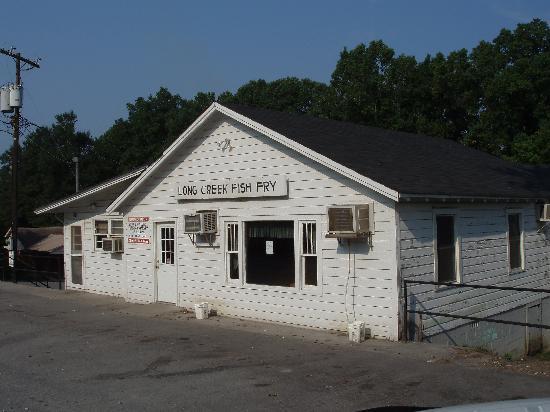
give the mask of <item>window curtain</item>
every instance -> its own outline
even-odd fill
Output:
[[[294,239],[294,227],[293,222],[281,221],[283,222],[253,222],[247,224],[247,232],[248,238],[256,238],[279,239]]]

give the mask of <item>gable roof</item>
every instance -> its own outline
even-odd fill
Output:
[[[329,157],[333,160],[398,192],[400,197],[430,197],[434,196],[500,198],[550,198],[550,167],[528,167],[516,165],[481,151],[466,147],[451,140],[383,129],[350,123],[233,104],[229,104],[228,108],[285,136],[316,152]]]
[[[18,228],[18,234],[17,238],[18,244],[18,250],[23,251],[43,252],[55,254],[62,254],[64,249],[63,236],[63,226],[57,226],[55,227],[50,227],[30,228],[22,227]],[[11,237],[11,229],[9,229],[5,236],[7,238]]]
[[[177,138],[167,150],[121,193],[107,209],[107,213],[116,210],[136,189],[143,182],[215,112],[222,113],[321,164],[395,201],[409,200],[419,197],[439,198],[550,199],[550,166],[532,167],[516,165],[491,155],[462,145],[450,140],[409,133],[388,130],[351,123],[234,104],[223,105],[214,102],[194,123]]]
[[[47,205],[42,206],[33,211],[36,214],[40,214],[53,211],[61,207],[69,205],[72,203],[103,191],[114,186],[125,182],[129,185],[131,182],[130,180],[140,175],[145,169],[145,167],[141,167],[125,174],[116,177],[103,182],[79,192],[59,200],[57,200]]]
[[[164,151],[162,156],[153,163],[134,181],[130,185],[106,210],[109,213],[115,211],[136,189],[143,182],[178,148],[186,142],[196,130],[216,112],[221,113],[261,133],[279,143],[353,180],[391,199],[398,200],[398,193],[395,191],[334,161],[328,157],[320,154],[266,127],[261,124],[243,116],[236,112],[220,104],[215,102],[203,113],[199,116],[191,126],[187,129]]]

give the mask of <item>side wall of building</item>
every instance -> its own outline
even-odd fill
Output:
[[[403,204],[399,206],[400,228],[400,269],[402,279],[432,281],[436,280],[434,240],[435,236],[435,213],[447,213],[455,214],[455,230],[458,237],[460,277],[462,282],[475,284],[550,289],[550,232],[541,229],[534,204],[479,204],[463,205]],[[443,287],[428,285],[409,285],[409,301],[413,309],[479,317],[498,317],[523,321],[527,318],[527,307],[541,305],[541,300],[550,296],[538,293]],[[422,321],[423,335],[434,340],[448,339],[450,343],[497,347],[500,341],[502,347],[516,347],[524,342],[525,328],[520,326],[504,327],[487,323],[472,323],[464,320],[424,315]],[[508,213],[520,213],[523,232],[524,270],[509,270],[508,243]],[[449,332],[469,323],[472,331],[462,330],[454,335]],[[527,320],[537,324],[540,319],[532,319]],[[546,324],[550,321],[548,312]],[[440,339],[434,337],[441,334]]]
[[[105,214],[105,209],[123,189],[123,185],[118,185],[103,191],[64,209],[64,260],[66,288],[70,290],[81,290],[101,294],[126,297],[126,290],[125,259],[123,254],[113,254],[104,252],[95,247],[95,220],[106,220],[110,218],[121,218],[121,216]],[[80,226],[82,231],[82,284],[77,284],[72,282],[71,247],[71,226]]]
[[[155,174],[147,179],[121,209],[126,219],[133,216],[148,217],[152,223],[150,229],[151,244],[126,244],[128,300],[151,303],[156,300],[154,222],[176,221],[177,242],[178,306],[192,307],[195,302],[206,301],[220,314],[313,327],[343,330],[352,319],[364,320],[375,336],[397,339],[398,300],[395,217],[394,202],[285,147],[225,116],[219,115],[195,133],[191,140],[171,156]],[[309,288],[253,285],[246,282],[236,284],[228,280],[225,251],[226,247],[225,230],[220,230],[212,246],[198,247],[192,243],[192,238],[183,233],[183,215],[204,209],[218,210],[218,222],[223,229],[225,222],[238,222],[242,230],[244,222],[264,220],[289,220],[294,222],[315,221],[320,232],[318,239],[318,257],[321,261],[318,286]],[[287,177],[289,184],[289,196],[282,198],[263,198],[221,199],[205,201],[177,201],[177,184],[195,184],[207,181],[255,177]],[[371,245],[366,242],[345,242],[325,238],[327,227],[327,206],[332,205],[364,204],[374,202],[375,230]]]

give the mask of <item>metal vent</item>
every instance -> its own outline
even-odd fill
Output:
[[[200,212],[202,223],[201,233],[216,233],[217,231],[217,212],[215,211],[202,211]]]
[[[328,209],[329,228],[329,232],[346,232],[351,233],[355,232],[354,221],[354,212],[353,207],[332,207]]]
[[[192,215],[184,215],[184,233],[190,234],[199,233],[201,232],[201,218],[199,214],[196,214]]]
[[[550,204],[545,204],[543,208],[541,217],[540,219],[541,221],[550,222]]]

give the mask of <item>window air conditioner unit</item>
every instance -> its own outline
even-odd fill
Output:
[[[196,234],[201,233],[201,218],[199,214],[193,214],[189,215],[184,215],[184,233],[189,234]]]
[[[122,253],[123,251],[123,238],[104,238],[102,241],[102,247],[104,252],[117,253]]]
[[[541,215],[539,220],[543,222],[550,222],[550,204],[546,203],[548,204],[544,204]]]
[[[337,206],[332,206],[328,208],[328,232],[326,237],[333,238],[357,238],[366,236],[374,232],[373,204],[365,204],[363,205]]]
[[[189,234],[211,234],[217,232],[217,211],[207,210],[209,211],[199,211],[195,214],[189,215],[184,215],[184,233]]]

